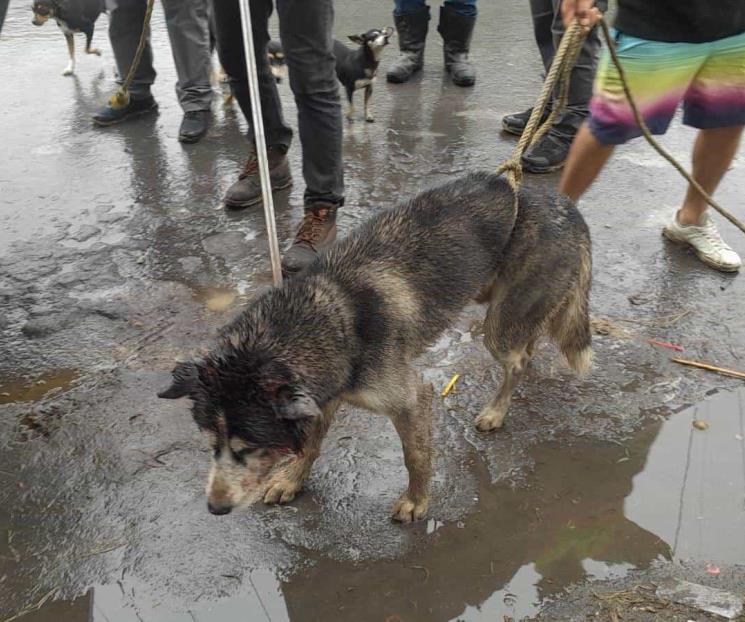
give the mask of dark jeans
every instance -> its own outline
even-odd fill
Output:
[[[303,157],[303,171],[306,187],[304,199],[306,204],[320,200],[342,204],[344,195],[342,155],[342,118],[332,45],[333,9],[332,0],[276,0],[281,40],[289,72],[289,79],[298,110],[298,125]],[[275,80],[270,71],[266,51],[269,38],[268,21],[273,9],[273,0],[250,0],[255,53],[259,77],[260,96],[267,146],[287,151],[292,141],[292,130],[285,122]],[[247,120],[251,125],[251,102],[248,87],[239,4],[237,0],[213,0],[213,5],[218,52],[222,66],[229,77],[233,92]],[[253,131],[248,138],[253,140]]]
[[[477,0],[446,0],[443,4],[457,14],[468,17],[476,17],[477,13]],[[397,15],[402,15],[419,12],[426,4],[426,0],[394,0],[394,13]]]
[[[599,29],[595,27],[586,38],[576,64],[572,71],[566,108],[551,132],[572,139],[589,112],[589,104],[592,94],[593,85],[600,47]],[[534,28],[534,34],[541,55],[545,70],[549,69],[564,32],[564,27],[560,10],[561,0],[530,0],[530,5]],[[596,5],[604,13],[607,9],[607,0],[597,0]]]

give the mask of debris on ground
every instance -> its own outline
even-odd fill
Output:
[[[672,361],[679,364],[698,368],[728,376],[743,379],[745,379],[745,372],[729,369],[698,361],[679,358],[671,358]]]
[[[705,421],[701,420],[694,420],[692,423],[693,427],[699,430],[706,430],[709,428],[709,424]]]
[[[728,620],[735,620],[743,611],[743,598],[723,590],[681,580],[673,579],[657,586],[656,592],[657,596],[681,605],[689,606],[704,612],[714,614]]]

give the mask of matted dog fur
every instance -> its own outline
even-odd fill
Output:
[[[489,172],[473,173],[426,191],[400,206],[380,212],[333,247],[301,275],[259,296],[221,335],[217,347],[203,359],[175,367],[172,385],[159,396],[166,398],[190,397],[195,421],[209,440],[213,453],[213,464],[207,486],[208,508],[219,515],[262,498],[267,503],[290,502],[303,485],[338,406],[344,402],[390,417],[401,439],[410,483],[393,507],[393,518],[404,522],[425,516],[432,469],[432,393],[411,364],[457,317],[461,310],[475,299],[488,305],[485,322],[485,345],[504,369],[503,385],[475,420],[480,431],[502,427],[513,391],[523,375],[537,339],[545,333],[555,341],[575,371],[585,372],[592,358],[587,296],[591,285],[591,240],[584,220],[569,199],[524,186],[515,214],[514,195],[505,180]]]

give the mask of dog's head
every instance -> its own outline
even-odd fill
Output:
[[[360,35],[350,35],[348,38],[353,42],[359,45],[368,47],[371,51],[375,59],[378,60],[382,51],[388,44],[392,35],[395,31],[393,27],[387,27],[383,29],[372,29]]]
[[[301,385],[286,366],[268,357],[240,351],[199,361],[178,364],[173,371],[172,386],[158,394],[160,398],[173,399],[187,397],[192,399],[192,416],[209,443],[212,454],[212,466],[206,486],[208,510],[214,514],[226,514],[236,507],[244,507],[260,499],[272,474],[302,449],[308,425],[322,414],[318,404]]]
[[[32,9],[33,13],[32,24],[39,26],[43,25],[48,20],[56,16],[57,8],[55,0],[35,0],[32,5]]]

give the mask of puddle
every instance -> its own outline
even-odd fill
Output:
[[[443,522],[436,517],[412,527],[416,542],[409,552],[397,558],[355,562],[335,560],[310,552],[301,568],[284,581],[267,571],[236,572],[236,593],[216,602],[185,605],[181,611],[166,611],[156,603],[129,602],[124,594],[143,593],[130,584],[99,586],[93,590],[91,620],[115,622],[129,620],[223,622],[254,620],[396,622],[495,621],[507,616],[517,620],[538,613],[544,600],[571,584],[586,580],[622,577],[634,568],[645,568],[656,559],[692,559],[699,567],[707,563],[742,563],[745,550],[745,388],[737,392],[712,395],[702,403],[642,428],[625,446],[582,442],[541,444],[530,452],[535,467],[527,487],[518,489],[491,485],[485,465],[476,462],[479,479],[476,506],[461,522]],[[74,620],[83,618],[28,617],[23,621]],[[700,431],[691,425],[693,420],[705,420],[710,428]]]
[[[237,293],[234,289],[227,287],[203,287],[196,290],[194,294],[194,299],[203,304],[208,311],[217,313],[222,312],[228,309],[234,304],[238,297]]]
[[[33,402],[38,401],[52,391],[67,389],[80,376],[76,370],[64,369],[50,372],[32,380],[26,379],[14,379],[0,382],[0,404],[6,404],[18,402]]]

